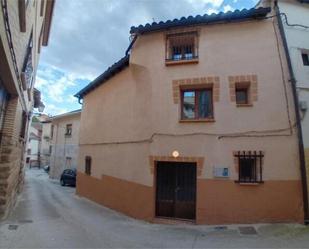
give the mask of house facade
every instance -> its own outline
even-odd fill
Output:
[[[309,32],[309,1],[290,1],[286,0],[284,1],[278,1],[278,7],[281,14],[281,17],[285,34],[293,72],[296,84],[299,102],[299,110],[301,122],[304,149],[306,166],[307,182],[307,196],[309,192],[309,185],[308,181],[309,177],[309,116],[308,112],[309,100]]]
[[[24,176],[24,167],[26,150],[27,132],[30,121],[33,108],[43,107],[40,97],[40,92],[34,88],[35,76],[41,50],[41,46],[47,46],[48,42],[54,5],[54,0],[39,1],[33,0],[22,1],[14,0],[2,0],[0,7],[0,104],[0,126],[1,140],[0,151],[1,155],[0,166],[0,217],[5,216],[14,204],[16,199],[17,194],[22,185]]]
[[[52,117],[51,120],[51,145],[50,170],[49,174],[50,178],[56,179],[60,179],[61,174],[64,169],[71,168],[77,168],[78,153],[79,143],[79,136],[80,118],[81,110],[78,110]]]
[[[124,58],[113,65],[76,95],[83,103],[81,118],[77,186],[77,194],[136,218],[154,222],[162,218],[190,220],[198,224],[216,224],[270,222],[303,222],[304,217],[301,179],[299,167],[298,145],[293,97],[288,80],[288,70],[277,21],[271,8],[254,9],[177,19],[172,21],[149,24],[131,28],[132,41]]]
[[[32,117],[31,125],[29,126],[27,148],[26,163],[29,168],[34,167],[41,167],[40,160],[40,152],[42,137],[42,127],[41,123],[38,118],[34,116],[35,117]]]
[[[41,164],[43,167],[47,165],[50,165],[51,152],[52,148],[51,141],[51,132],[52,122],[49,118],[46,120],[41,122],[42,126],[42,130],[41,145],[40,152],[41,158],[40,156],[41,162]]]

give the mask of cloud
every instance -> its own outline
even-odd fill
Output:
[[[66,108],[57,106],[53,104],[46,104],[45,106],[44,113],[45,113],[52,116],[55,115],[56,115],[68,112],[69,110]]]
[[[97,0],[61,0],[56,1],[49,43],[48,47],[42,50],[35,86],[41,90],[44,101],[47,110],[54,114],[67,110],[80,109],[80,105],[74,100],[73,95],[104,71],[112,64],[124,56],[129,43],[129,33],[130,27],[153,22],[165,21],[169,19],[180,18],[183,16],[191,16],[215,13],[222,10],[227,10],[235,7],[232,2],[236,0],[176,0],[164,0],[160,1],[154,0],[115,0],[111,1]],[[238,0],[237,6],[241,2],[247,7],[252,7],[252,3],[246,0],[242,1]]]
[[[223,12],[233,11],[235,9],[233,7],[229,5],[225,5],[224,7],[223,5]]]

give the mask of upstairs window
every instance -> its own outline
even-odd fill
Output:
[[[28,46],[26,53],[22,70],[21,77],[22,82],[23,90],[26,90],[31,88],[31,86],[33,75],[33,71],[32,52],[33,42],[32,33],[31,33],[29,41]]]
[[[303,52],[302,55],[303,65],[305,66],[309,66],[309,53],[307,53]]]
[[[261,151],[257,152],[257,151],[239,151],[233,155],[238,159],[238,169],[239,177],[237,182],[242,183],[261,183],[263,182],[262,173],[262,164],[264,155]]]
[[[20,31],[22,32],[26,32],[26,9],[28,5],[29,1],[30,0],[19,0],[18,3],[18,9],[19,19]]]
[[[65,135],[67,136],[71,136],[72,134],[72,124],[67,124],[66,127],[66,131]]]
[[[24,139],[26,138],[27,126],[28,115],[27,114],[24,110],[22,113],[21,127],[20,132],[20,138]]]
[[[40,16],[43,16],[44,12],[45,0],[41,0],[40,11]]]
[[[212,119],[213,117],[213,111],[212,88],[208,88],[210,89],[200,89],[186,90],[182,90],[181,95],[182,99],[181,103],[182,103],[181,109],[182,115],[182,120],[191,120],[208,119]]]
[[[54,125],[51,125],[50,135],[51,139],[53,139],[54,129]]]
[[[250,82],[243,82],[241,83],[237,83],[236,82],[235,87],[236,105],[239,106],[247,106],[251,104],[250,98],[251,100],[250,91]]]
[[[167,37],[166,44],[167,49],[166,54],[166,60],[167,62],[188,61],[196,60],[198,57],[197,36],[197,32],[191,32],[187,33],[184,33],[168,35]]]

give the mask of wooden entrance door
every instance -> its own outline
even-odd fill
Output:
[[[157,162],[156,175],[156,217],[164,217],[195,220],[196,215],[196,163],[170,162]]]

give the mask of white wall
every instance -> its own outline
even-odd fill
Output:
[[[301,55],[302,50],[306,50],[309,54],[309,28],[293,27],[288,26],[285,21],[285,17],[283,19],[289,50],[291,57],[293,69],[296,77],[299,96],[299,101],[306,101],[308,106],[308,110],[304,114],[302,122],[302,127],[305,147],[308,148],[309,146],[309,66],[304,66]],[[288,19],[288,24],[299,24],[309,26],[309,4],[302,4],[295,0],[283,0],[279,1],[279,5],[280,11],[286,14]]]

